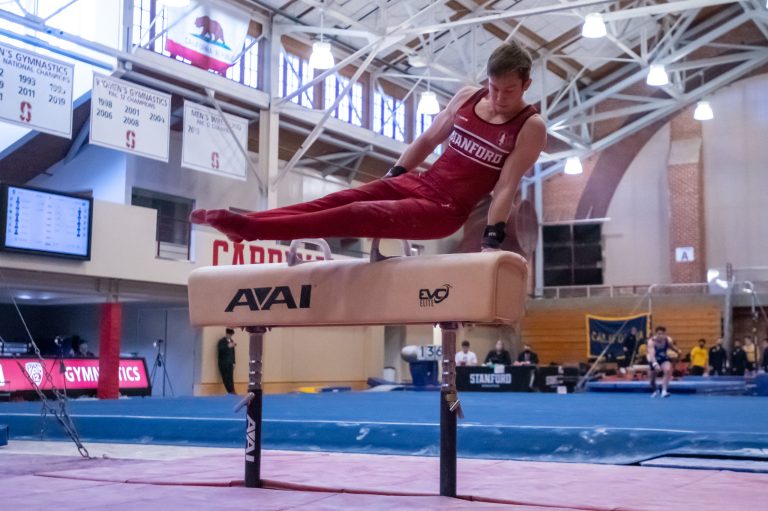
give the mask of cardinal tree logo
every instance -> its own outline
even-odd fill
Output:
[[[433,290],[426,288],[419,289],[419,299],[420,307],[433,307],[447,299],[452,287],[449,283],[444,285]]]
[[[27,362],[25,365],[26,372],[30,379],[34,382],[36,386],[40,386],[43,380],[43,369],[42,365],[38,362]]]

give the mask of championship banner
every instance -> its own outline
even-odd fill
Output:
[[[169,161],[171,95],[115,78],[94,73],[91,103],[90,128],[90,143],[101,146],[126,152],[165,162]]]
[[[623,359],[625,355],[624,348],[625,344],[633,344],[633,351],[647,340],[650,321],[650,314],[643,314],[634,316],[610,318],[586,315],[587,331],[587,353],[589,357],[599,357],[608,346],[608,350],[604,353],[605,358],[609,360]],[[631,336],[635,336],[635,342],[631,343]]]
[[[172,24],[167,31],[166,50],[170,52],[172,57],[178,56],[190,61],[192,65],[207,70],[211,70],[223,75],[229,67],[233,65],[240,55],[244,46],[251,17],[249,11],[227,4],[216,4],[212,5],[202,4],[190,11],[188,8],[168,7],[168,22]]]
[[[89,390],[96,391],[98,386],[99,362],[98,358],[76,358],[52,359],[48,358],[41,360],[37,358],[0,358],[0,392],[34,392],[33,382],[43,391],[51,390],[51,385],[46,375],[47,371],[55,387],[60,390],[77,391]],[[151,388],[144,358],[126,358],[119,361],[119,390],[136,394],[149,395]]]
[[[217,110],[199,105],[185,100],[184,107],[181,167],[183,167],[237,179],[245,180],[247,164],[245,157],[240,147],[247,148],[248,140],[248,120],[240,117],[225,113],[226,123]],[[233,129],[231,133],[227,125]]]
[[[74,65],[0,43],[0,120],[21,126],[26,128],[71,139],[72,131],[72,105],[74,70]]]

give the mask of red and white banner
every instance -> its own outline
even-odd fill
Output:
[[[234,64],[244,47],[250,21],[250,12],[232,5],[216,3],[212,5],[203,4],[193,9],[168,7],[168,20],[172,24],[168,31],[166,49],[173,56],[179,56],[190,61],[192,65],[224,75],[227,69]]]
[[[45,372],[49,373],[55,387],[60,390],[96,390],[98,386],[99,362],[97,358],[88,359],[66,358],[61,361],[54,359],[22,358],[0,358],[0,392],[11,392],[34,391],[33,380],[43,392],[52,388]],[[145,360],[141,358],[120,359],[119,370],[119,389],[145,389],[149,394],[150,386]]]

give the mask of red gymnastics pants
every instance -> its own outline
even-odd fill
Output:
[[[235,240],[287,240],[318,237],[359,237],[409,239],[418,240],[443,238],[457,231],[467,219],[470,209],[459,205],[415,174],[406,174],[399,177],[375,181],[354,189],[340,191],[313,201],[261,212],[250,213],[243,215],[224,210],[195,211],[192,216],[193,222],[209,224]]]

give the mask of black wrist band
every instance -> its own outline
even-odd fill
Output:
[[[408,172],[406,168],[402,166],[398,165],[391,167],[384,177],[385,179],[399,176]]]
[[[493,225],[487,225],[484,230],[481,248],[489,248],[496,249],[500,248],[506,236],[505,230],[506,226],[506,222],[499,222]]]

